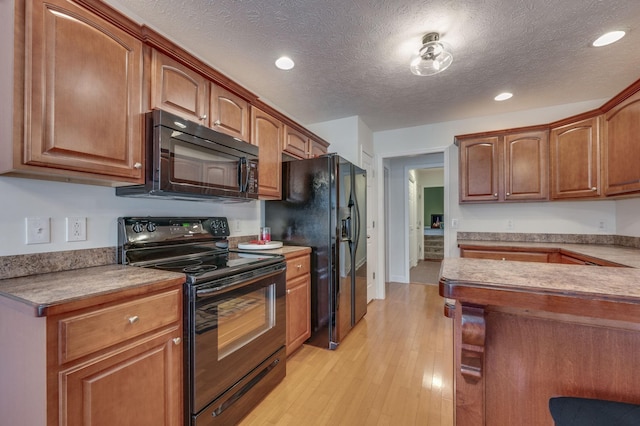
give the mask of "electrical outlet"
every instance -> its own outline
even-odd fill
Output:
[[[87,241],[86,228],[86,217],[66,217],[66,242],[81,241]]]
[[[506,229],[508,230],[512,230],[514,227],[514,223],[512,219],[508,219],[506,225]]]
[[[605,231],[606,229],[606,223],[605,221],[601,219],[598,223],[598,227],[599,231]]]
[[[457,229],[459,226],[459,219],[455,218],[451,219],[451,228],[453,229]]]
[[[26,244],[33,244],[50,243],[50,218],[46,217],[25,217],[26,231]]]

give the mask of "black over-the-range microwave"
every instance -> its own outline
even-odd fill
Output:
[[[187,120],[163,110],[155,109],[145,115],[146,160],[145,183],[140,185],[116,187],[116,195],[131,197],[160,197],[184,200],[237,202],[258,199],[258,147],[246,142],[204,126]]]

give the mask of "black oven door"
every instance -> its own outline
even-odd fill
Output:
[[[188,317],[188,330],[186,335],[188,342],[188,391],[191,414],[197,414],[248,376],[268,359],[284,347],[286,336],[286,301],[285,262],[264,268],[261,275],[252,278],[230,277],[192,287],[187,305]],[[283,355],[281,362],[280,368],[284,372],[285,359]]]

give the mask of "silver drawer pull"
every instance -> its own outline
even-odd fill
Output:
[[[174,344],[175,345],[179,345],[181,342],[181,338],[179,337],[175,337],[177,338],[173,338],[172,340]]]
[[[128,318],[128,321],[130,324],[134,324],[138,322],[139,320],[139,316],[136,315]]]
[[[216,120],[214,123],[215,126],[220,126],[221,122],[220,120]]]
[[[140,169],[142,168],[142,164],[140,162],[136,162],[133,166],[134,168],[139,170]]]
[[[301,263],[300,265],[299,263],[297,266],[298,269],[301,269],[302,267]]]

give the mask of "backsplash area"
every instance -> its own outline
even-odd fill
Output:
[[[0,279],[12,278],[31,275],[98,266],[107,265],[116,263],[116,247],[51,252],[4,256],[0,256]]]
[[[457,240],[472,241],[532,242],[543,243],[591,244],[604,245],[615,245],[634,248],[640,248],[640,237],[634,237],[614,235],[588,234],[553,234],[531,233],[504,233],[482,232],[457,232]]]
[[[101,248],[66,251],[60,251],[30,254],[0,256],[0,279],[14,278],[24,276],[47,273],[98,266],[113,264],[117,263],[117,251],[116,247],[106,247]],[[250,236],[229,237],[229,248],[237,248],[238,243],[257,239],[257,235],[248,235]]]

